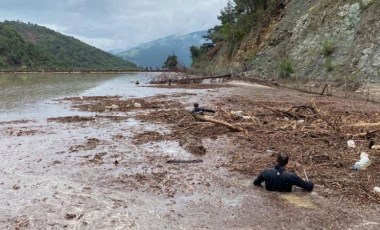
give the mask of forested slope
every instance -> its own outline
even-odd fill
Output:
[[[15,69],[20,70],[33,69],[48,68],[52,68],[61,65],[53,58],[48,56],[48,55],[37,48],[31,43],[26,41],[14,30],[0,23],[0,70],[10,70]]]
[[[22,70],[73,71],[84,71],[127,70],[137,68],[134,63],[123,60],[120,58],[84,43],[72,37],[63,35],[47,28],[33,24],[28,24],[17,21],[4,21],[0,26],[2,29],[2,36],[0,46],[1,53],[0,53],[3,64],[2,70]]]

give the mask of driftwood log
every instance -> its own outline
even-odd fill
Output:
[[[242,128],[231,124],[226,122],[214,119],[207,117],[205,117],[201,115],[193,114],[194,118],[198,121],[212,122],[213,123],[225,126],[234,131],[241,132],[246,132],[246,130]]]

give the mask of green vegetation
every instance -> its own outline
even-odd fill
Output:
[[[322,51],[321,51],[324,56],[327,57],[331,56],[333,53],[335,49],[333,42],[329,40],[325,40],[322,44]]]
[[[175,70],[178,64],[178,58],[173,52],[173,54],[168,56],[162,67],[164,68],[168,68],[170,70]]]
[[[335,48],[334,43],[330,40],[324,40],[322,44],[321,52],[326,59],[324,64],[324,68],[326,72],[330,72],[334,70],[333,62],[331,57],[335,50]]]
[[[221,25],[216,26],[208,31],[208,38],[212,40],[215,43],[223,41],[227,41],[231,43],[235,43],[241,41],[242,39],[262,17],[264,13],[269,7],[270,2],[275,2],[277,1],[263,0],[234,0],[233,2],[229,1],[226,6],[218,17],[221,23]]]
[[[191,46],[190,49],[191,57],[193,62],[195,61],[201,56],[202,52],[201,48],[196,46]]]
[[[207,53],[207,52],[215,47],[213,43],[206,43],[199,47],[197,46],[191,46],[190,49],[191,58],[193,62],[194,63],[199,60],[202,56],[203,54]]]
[[[27,42],[13,29],[6,25],[0,24],[0,71],[13,70],[20,70],[27,69],[40,70],[42,66],[50,68],[59,64],[56,61],[37,48],[31,43]]]
[[[327,72],[330,72],[334,70],[334,66],[333,65],[332,60],[331,58],[327,58],[325,61],[324,68]]]
[[[249,33],[254,27],[261,28],[266,23],[268,23],[269,16],[279,13],[278,10],[286,0],[234,0],[228,2],[226,7],[223,9],[218,17],[220,24],[215,26],[209,30],[205,38],[209,39],[214,45],[220,47],[218,44],[222,44],[229,52],[230,57],[241,42]],[[210,46],[206,47],[199,47],[200,55],[194,47],[192,51],[193,67],[198,66],[197,62],[202,62],[207,59],[206,53],[210,50]]]
[[[288,60],[283,60],[279,65],[280,77],[286,79],[288,79],[289,78],[291,74],[295,72],[293,66],[292,62],[291,61],[287,59]]]
[[[44,27],[29,23],[28,24],[17,21],[6,21],[0,24],[0,69],[7,71],[99,71],[122,70],[136,69],[136,65],[86,44],[72,37],[66,36]]]
[[[358,90],[361,86],[363,86],[363,77],[357,74],[350,74],[348,75],[344,75],[336,76],[336,79],[337,87],[339,87],[346,91],[354,91]]]

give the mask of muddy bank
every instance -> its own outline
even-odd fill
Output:
[[[47,228],[91,229],[95,228],[114,229],[298,229],[304,228],[317,229],[337,228],[344,229],[375,229],[379,228],[378,211],[379,199],[371,191],[371,187],[380,183],[378,175],[379,165],[378,155],[367,147],[368,140],[377,138],[378,134],[360,137],[354,135],[377,129],[373,126],[355,126],[364,122],[374,124],[379,114],[378,105],[329,97],[318,97],[296,92],[245,84],[238,87],[221,87],[209,89],[188,89],[180,94],[134,99],[124,99],[117,96],[65,98],[59,102],[72,106],[74,110],[95,112],[93,116],[56,117],[44,122],[14,122],[1,124],[1,157],[8,160],[0,162],[1,186],[0,205],[1,213],[0,224],[2,228],[36,229]],[[252,181],[259,171],[273,164],[273,153],[286,150],[292,157],[289,169],[302,174],[304,168],[310,180],[316,183],[315,192],[308,194],[298,190],[291,194],[270,193],[252,186]],[[217,110],[213,118],[241,127],[246,132],[233,132],[229,128],[212,123],[196,121],[189,113],[194,102]],[[362,151],[367,151],[374,162],[366,171],[354,171],[350,169]],[[354,149],[348,149],[346,141],[353,138],[358,146]],[[171,163],[174,159],[192,163]]]

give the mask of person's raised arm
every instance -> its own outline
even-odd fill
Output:
[[[261,183],[264,182],[265,179],[264,178],[263,173],[265,172],[261,172],[258,177],[254,180],[253,184],[257,186],[261,186]]]

